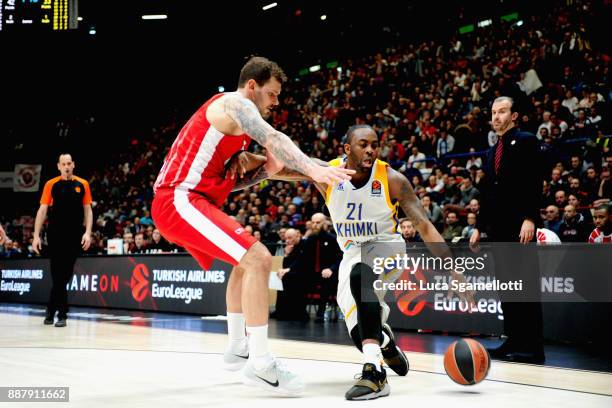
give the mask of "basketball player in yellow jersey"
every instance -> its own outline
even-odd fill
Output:
[[[342,166],[356,171],[351,180],[332,185],[314,183],[325,198],[343,255],[343,259],[340,265],[337,301],[345,316],[348,331],[356,346],[363,352],[364,364],[361,377],[347,392],[345,397],[350,400],[366,400],[389,395],[390,389],[381,360],[399,375],[404,376],[408,371],[408,361],[405,355],[395,344],[391,328],[385,323],[390,309],[378,294],[380,303],[364,301],[366,289],[373,291],[373,282],[378,276],[361,258],[361,245],[371,241],[404,242],[397,230],[397,208],[400,206],[426,243],[444,243],[443,239],[427,217],[407,178],[378,159],[379,145],[377,134],[369,125],[356,125],[348,130],[344,147],[346,157],[330,161],[330,166]],[[304,175],[284,169],[269,178],[285,180],[309,180]],[[252,184],[268,176],[261,171],[247,175],[237,184],[237,189]],[[447,246],[438,244],[430,247],[435,256],[451,256]],[[466,292],[458,294],[464,299],[471,303],[471,294]],[[453,275],[457,279],[464,280],[461,275]]]

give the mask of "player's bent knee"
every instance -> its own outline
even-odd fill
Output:
[[[257,270],[261,269],[268,273],[271,267],[272,261],[272,256],[266,246],[259,242],[257,242],[251,246],[241,261],[239,267],[244,269],[246,271]]]

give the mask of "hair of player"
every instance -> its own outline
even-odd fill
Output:
[[[277,63],[264,57],[255,56],[250,58],[242,68],[240,72],[238,83],[238,88],[244,87],[248,80],[253,79],[260,86],[262,86],[273,77],[282,84],[287,81],[287,76]]]
[[[360,129],[369,129],[375,132],[373,128],[369,125],[364,124],[360,124],[358,125],[354,125],[350,127],[349,128],[346,133],[346,134],[343,139],[343,144],[350,144],[352,143],[352,139],[355,132],[356,131]]]

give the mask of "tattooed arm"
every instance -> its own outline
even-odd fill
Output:
[[[312,178],[316,182],[332,184],[349,178],[354,171],[336,167],[329,167],[325,168],[315,163],[298,148],[288,136],[276,130],[263,119],[254,103],[238,94],[227,94],[221,99],[223,112],[227,115],[247,134],[253,139],[262,145],[286,166]]]
[[[266,179],[286,181],[307,181],[314,182],[311,177],[309,177],[297,171],[286,168],[284,168],[277,173],[270,175],[265,166],[263,165],[252,171],[245,173],[243,177],[237,181],[232,191],[236,191],[244,189],[256,184]],[[327,184],[323,183],[315,183],[314,183],[319,191],[325,192],[327,188]],[[323,167],[329,167],[328,163],[315,158],[311,158],[315,163]]]

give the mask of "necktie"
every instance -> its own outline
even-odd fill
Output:
[[[498,174],[500,169],[502,156],[503,152],[503,144],[502,139],[499,139],[498,142],[495,154],[495,173]]]
[[[320,264],[320,243],[321,243],[319,239],[317,239],[316,242],[315,262],[315,271],[316,273],[320,273],[321,269]]]

